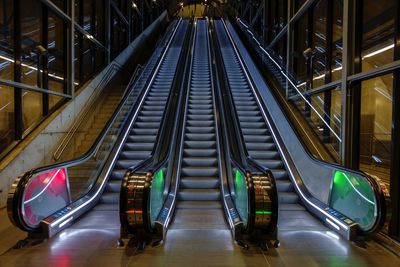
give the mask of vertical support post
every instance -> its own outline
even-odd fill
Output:
[[[97,38],[96,33],[96,29],[95,31],[97,17],[96,16],[96,6],[97,4],[95,0],[91,0],[90,28],[90,34],[95,38]],[[92,66],[91,73],[93,76],[96,72],[97,65],[96,58],[96,50],[99,48],[97,48],[95,43],[94,42],[90,42],[91,64]]]
[[[42,21],[41,25],[42,29],[42,48],[37,47],[38,63],[38,79],[37,84],[39,88],[49,89],[48,84],[48,58],[45,54],[48,48],[48,18],[49,14],[47,5],[41,4],[42,14]],[[42,97],[42,110],[43,116],[48,115],[49,111],[49,94],[43,92]],[[46,51],[40,51],[44,48]]]
[[[14,63],[14,81],[21,82],[21,71],[22,73],[21,64],[21,21],[20,17],[21,7],[21,0],[14,0],[14,58],[15,62]],[[14,87],[14,109],[15,131],[15,139],[18,140],[22,139],[23,130],[22,99],[22,89],[20,88]]]
[[[293,46],[292,41],[292,37],[291,30],[292,26],[290,22],[292,15],[293,6],[292,8],[293,1],[288,1],[287,10],[287,36],[286,55],[286,73],[289,73],[290,67],[290,56]],[[286,81],[286,98],[290,97],[289,96],[289,83],[290,82]]]
[[[389,227],[389,234],[397,237],[398,239],[400,236],[400,168],[398,162],[400,162],[400,91],[397,89],[400,88],[400,70],[396,70],[394,73],[392,113],[391,152],[392,156],[391,159],[390,182],[390,193],[393,213]],[[400,4],[398,1],[396,5],[395,22],[395,37],[394,60],[400,60]]]
[[[68,8],[70,14],[69,15],[71,19],[69,26],[69,30],[67,36],[67,78],[68,82],[67,87],[72,99],[76,98],[75,97],[74,83],[75,77],[75,64],[74,66],[75,52],[74,31],[75,17],[74,6],[74,1],[70,0],[69,2],[68,0],[69,5]]]
[[[326,29],[326,55],[325,80],[325,84],[331,83],[332,79],[332,62],[333,40],[333,11],[334,5],[333,0],[328,0],[325,12],[327,16]],[[326,90],[324,93],[324,120],[329,123],[330,121],[331,112],[332,90]],[[331,136],[329,128],[324,124],[323,135],[323,141],[329,143],[331,140]]]
[[[105,14],[105,39],[106,45],[105,43],[108,53],[107,51],[106,59],[107,65],[110,64],[111,60],[111,29],[112,31],[111,24],[111,14],[110,9],[111,11],[110,1],[112,0],[105,0],[104,12]]]
[[[349,16],[351,12],[352,6],[352,0],[343,0],[343,21],[342,42],[342,66],[341,89],[341,127],[342,139],[340,151],[342,163],[343,165],[347,166],[349,165],[348,158],[346,155],[348,138],[348,135],[346,134],[348,121],[348,107],[347,109],[348,90],[347,75],[349,71],[347,62],[349,57],[351,54],[349,50],[349,44],[351,25]]]
[[[128,31],[128,44],[129,44],[133,41],[132,32],[132,13],[131,2],[129,1],[128,0],[126,4],[127,12],[127,19],[128,23],[127,27]]]
[[[343,56],[342,83],[342,98],[345,97],[342,101],[342,105],[343,111],[342,120],[342,135],[344,166],[348,168],[357,169],[359,168],[360,135],[361,107],[361,82],[356,82],[350,85],[347,81],[347,76],[360,72],[362,61],[361,57],[362,41],[362,13],[363,11],[362,0],[348,0],[347,13],[344,13],[344,23],[348,24],[343,26],[348,29],[343,31],[344,37],[346,36],[346,43],[344,42]]]
[[[263,0],[262,21],[262,42],[264,47],[266,46],[267,42],[267,13],[266,15],[267,7],[267,0]]]

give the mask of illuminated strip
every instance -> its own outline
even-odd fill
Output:
[[[343,223],[331,215],[315,204],[306,197],[297,183],[298,182],[293,182],[296,187],[302,198],[310,205],[324,215],[334,221],[344,229],[347,231],[349,229],[348,226]],[[248,83],[253,91],[254,95],[256,98],[259,105],[259,107],[261,107],[261,102],[257,94],[253,85],[250,81],[250,78],[247,72],[247,70],[244,66],[242,60],[239,56],[237,56],[238,59],[243,70],[243,72],[246,76]],[[278,140],[276,136],[275,130],[272,128],[270,123],[264,110],[264,109],[260,108],[260,109],[263,114],[266,121],[274,137],[274,140]],[[232,43],[232,46],[237,55],[238,55],[240,54],[239,53],[236,48],[233,44],[233,40],[226,26],[224,21],[222,21],[225,27],[227,34],[230,39]],[[286,166],[290,166],[284,154],[282,152],[282,158],[284,159]],[[279,142],[275,142],[281,152],[283,150]],[[292,177],[294,177],[294,175],[290,167],[288,169]]]
[[[330,236],[331,237],[332,237],[337,240],[340,240],[340,237],[335,234],[334,233],[330,231],[326,231],[326,234]]]
[[[139,107],[141,107],[143,102],[146,97],[148,92],[151,87],[161,65],[169,49],[168,49],[174,38],[175,34],[178,29],[182,19],[180,19],[174,32],[168,43],[168,44],[156,69],[145,92],[145,93],[139,104]],[[97,197],[102,190],[107,179],[103,179],[103,180],[100,186],[94,195],[88,200],[84,203],[73,210],[68,214],[70,216],[77,212],[90,203]],[[54,221],[54,222],[50,224],[50,227],[53,227],[65,220],[69,220],[68,216],[64,217],[62,217]],[[132,120],[130,121],[129,128],[130,129],[136,119],[136,117],[140,110],[140,108],[138,108],[135,113]],[[121,142],[118,147],[116,151],[120,151],[124,143],[125,142]],[[112,161],[111,165],[113,165],[118,155],[116,152]],[[129,130],[123,135],[123,140],[125,140],[130,131]],[[112,169],[113,168],[109,168],[105,176],[106,177],[108,176]]]
[[[297,87],[288,76],[284,73],[279,65],[279,64],[276,63],[265,49],[264,50],[260,44],[259,47],[275,64],[280,70],[280,71],[286,78],[289,82],[295,89],[298,93],[303,99],[314,111],[317,115],[322,121],[330,130],[333,134],[339,141],[340,142],[342,142],[342,140],[331,127],[322,116],[314,107],[305,97],[298,89]],[[256,40],[253,33],[249,31],[251,34],[253,39]],[[238,19],[239,22],[244,25],[241,21],[242,20]],[[225,26],[225,21],[224,24]]]
[[[346,174],[344,173],[342,173],[352,187],[361,197],[371,204],[375,206],[375,202],[374,202],[370,200],[366,197],[360,192],[358,190],[353,184]]]
[[[70,217],[66,220],[64,222],[60,223],[59,228],[61,228],[71,221],[72,221],[74,217],[70,216],[72,217]]]
[[[340,227],[327,218],[325,218],[326,222],[327,222],[332,226],[339,231],[340,229]]]
[[[50,180],[44,188],[35,196],[28,200],[24,202],[24,205],[27,204],[36,199],[46,191],[46,190],[50,185],[57,175],[61,170],[62,169],[58,169],[57,171]]]
[[[362,57],[362,59],[363,59],[375,56],[376,55],[384,52],[393,48],[394,48],[394,44],[392,44],[387,46],[372,52]]]

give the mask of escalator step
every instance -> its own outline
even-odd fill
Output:
[[[222,209],[222,205],[220,201],[178,201],[176,207],[178,209],[193,209],[197,210],[198,209],[202,210],[215,209]]]
[[[217,189],[181,189],[178,194],[178,198],[179,200],[190,201],[215,201],[220,200],[220,191]]]
[[[275,144],[273,143],[260,143],[254,142],[256,143],[250,142],[246,142],[246,146],[249,151],[262,151],[275,149]]]
[[[208,158],[190,157],[184,157],[183,159],[183,163],[187,165],[185,166],[207,167],[213,166],[217,166],[218,161],[217,158]]]
[[[216,144],[216,142],[214,141],[185,141],[185,147],[193,149],[206,149],[215,148]]]
[[[273,140],[272,136],[268,135],[243,135],[245,142],[273,142]]]
[[[217,156],[217,152],[216,149],[184,149],[184,156],[193,157],[215,157]]]
[[[218,176],[218,168],[214,167],[200,168],[188,167],[184,167],[183,169],[182,167],[181,175],[184,176],[190,176],[203,177]]]
[[[100,203],[111,204],[118,204],[119,202],[119,193],[111,192],[104,192],[101,197],[100,202]]]
[[[139,163],[146,158],[142,158],[140,159],[136,159],[122,160],[118,160],[115,165],[116,167],[121,168],[127,169],[135,166]],[[147,155],[150,155],[150,153],[147,153]]]
[[[276,180],[276,184],[278,192],[289,192],[294,190],[293,186],[290,180]]]
[[[208,134],[202,134],[187,133],[185,134],[185,138],[186,138],[193,141],[197,142],[198,141],[208,141],[215,140],[215,135],[214,133]]]
[[[219,178],[217,177],[181,177],[180,184],[182,188],[186,188],[190,189],[191,188],[208,189],[219,188]]]
[[[258,161],[261,165],[270,169],[279,169],[284,167],[284,165],[282,161],[280,160],[268,160],[262,159],[264,160],[258,159],[257,158],[257,163]],[[251,153],[250,154],[251,156]]]
[[[289,179],[287,171],[283,169],[273,169],[271,170],[274,176],[274,177],[276,180],[281,179]]]
[[[286,204],[295,204],[299,202],[299,199],[296,193],[294,192],[278,192],[279,203]]]

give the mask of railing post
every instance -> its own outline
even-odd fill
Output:
[[[67,89],[70,95],[71,95],[71,99],[75,99],[75,94],[74,85],[75,75],[74,70],[75,72],[74,63],[74,45],[75,47],[74,38],[74,26],[75,22],[74,7],[74,1],[68,1],[69,5],[68,8],[70,11],[69,17],[70,15],[69,31],[67,35],[67,85]]]

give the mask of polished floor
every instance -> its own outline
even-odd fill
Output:
[[[80,220],[72,226],[46,242],[34,246],[17,249],[2,250],[0,257],[0,266],[132,266],[386,266],[400,266],[400,258],[391,253],[375,242],[370,241],[366,249],[357,246],[343,239],[328,229],[308,213],[304,211],[281,211],[279,226],[279,238],[281,242],[280,248],[263,251],[257,247],[253,246],[247,251],[242,249],[233,242],[229,231],[218,222],[207,229],[201,228],[194,230],[184,230],[174,227],[168,231],[166,243],[157,247],[148,247],[142,253],[130,248],[118,248],[116,244],[119,236],[119,223],[118,214],[114,211],[110,211],[106,221],[99,221],[98,218],[104,218],[104,211],[94,210]],[[11,226],[5,227],[4,210],[1,214],[2,226],[0,244],[7,243],[11,246],[9,236],[16,238],[21,238],[21,233]]]

